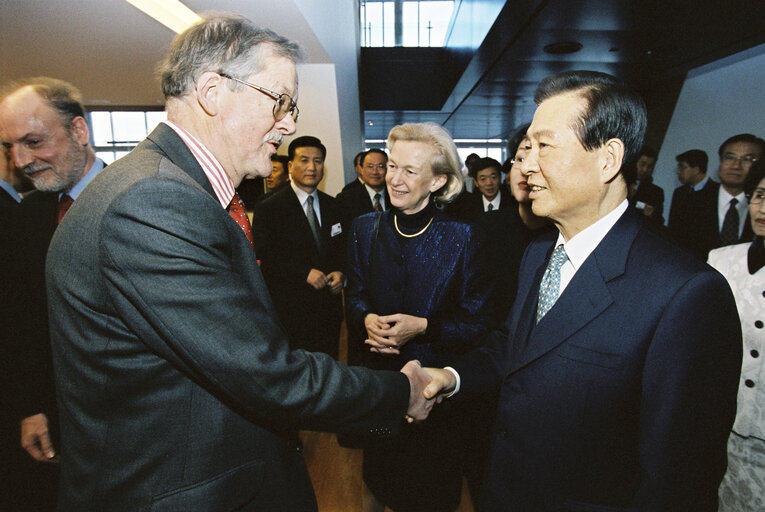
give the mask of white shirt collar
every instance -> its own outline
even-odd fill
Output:
[[[495,196],[493,200],[489,201],[483,194],[481,194],[483,205],[484,211],[488,211],[488,205],[491,204],[494,206],[493,210],[498,210],[500,206],[501,198],[501,191],[498,191],[497,195]]]
[[[567,242],[566,242],[560,232],[557,240],[556,245],[563,244],[570,263],[573,267],[574,273],[578,270],[584,262],[595,249],[627,209],[629,204],[626,199],[609,213],[577,234]]]

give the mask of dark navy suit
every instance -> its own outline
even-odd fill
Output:
[[[539,284],[558,233],[546,234],[530,244],[522,262],[518,294],[508,320],[509,336],[495,333],[487,346],[453,365],[462,377],[462,398],[501,384],[500,400],[484,497],[478,510],[551,511],[639,510],[664,511],[714,511],[717,506],[717,489],[726,467],[726,441],[734,418],[741,354],[741,333],[734,301],[726,281],[716,272],[665,241],[627,211],[580,267],[551,310],[534,326]]]

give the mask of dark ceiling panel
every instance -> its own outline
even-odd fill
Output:
[[[649,130],[654,129],[653,138],[660,140],[669,117],[665,111],[652,115],[652,108],[666,110],[673,106],[685,75],[690,69],[765,42],[765,1],[694,0],[513,0],[506,2],[483,42],[472,54],[459,77],[450,76],[444,81],[454,83],[438,113],[416,111],[366,112],[366,119],[375,125],[366,127],[368,138],[384,138],[392,124],[426,119],[440,122],[450,130],[455,138],[503,138],[534,114],[533,93],[537,83],[548,74],[573,69],[589,69],[603,71],[632,82],[645,97],[649,108]],[[579,52],[569,55],[552,55],[544,52],[545,45],[562,41],[574,41],[583,45]],[[401,87],[419,87],[419,83],[409,83],[406,76],[400,76]],[[447,49],[448,55],[463,55],[455,49]]]

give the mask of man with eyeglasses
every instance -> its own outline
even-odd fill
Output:
[[[720,162],[718,173],[719,185],[711,180],[709,193],[701,194],[690,194],[688,224],[680,229],[688,232],[687,238],[692,239],[690,249],[696,256],[705,261],[711,249],[751,241],[753,237],[748,211],[748,203],[744,190],[744,184],[752,164],[761,158],[765,150],[765,141],[754,135],[746,133],[733,136],[723,142],[718,151]]]
[[[380,149],[372,148],[364,154],[361,161],[361,174],[362,186],[356,187],[349,187],[338,194],[337,199],[340,203],[346,224],[350,227],[351,222],[358,216],[375,211],[383,211],[389,208],[389,199],[385,181],[388,157],[386,153]]]
[[[290,350],[253,253],[251,227],[233,190],[244,178],[270,175],[272,158],[284,136],[295,132],[298,113],[296,67],[301,51],[296,44],[237,15],[212,15],[176,37],[160,70],[168,117],[135,150],[102,172],[81,195],[58,228],[48,253],[47,280],[62,437],[60,511],[312,510],[317,506],[297,436],[297,428],[384,436],[395,434],[405,414],[423,420],[432,405],[421,397],[427,379],[415,361],[398,372],[378,372],[342,365],[324,354]]]

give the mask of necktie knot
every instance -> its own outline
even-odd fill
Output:
[[[561,276],[560,271],[562,267],[568,259],[563,244],[559,244],[554,250],[550,258],[540,285],[536,322],[538,323],[554,304],[557,300],[560,293],[560,282]]]
[[[67,194],[63,194],[59,200],[58,206],[57,219],[57,223],[60,223],[66,213],[73,203],[74,201],[72,197]]]
[[[493,211],[494,210],[494,206],[491,202],[490,204],[489,202],[487,210],[489,211]]]

